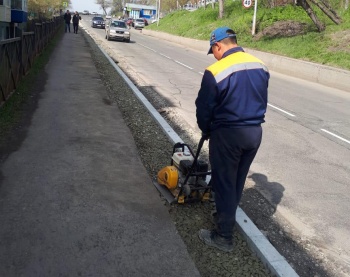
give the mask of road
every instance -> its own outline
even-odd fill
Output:
[[[350,220],[348,216],[350,212],[350,122],[350,94],[346,92],[280,74],[272,71],[269,92],[269,103],[264,130],[263,143],[253,164],[247,186],[255,186],[276,208],[276,215],[287,219],[301,238],[324,253],[325,257],[334,258],[342,267],[350,266]],[[163,97],[172,103],[172,106],[195,132],[199,132],[196,124],[194,103],[205,68],[215,61],[213,57],[201,52],[159,39],[143,35],[142,32],[131,29],[131,43],[108,41],[104,40],[104,30],[89,28],[89,20],[82,20],[81,24],[86,27],[97,42],[106,48],[108,52],[118,58],[118,62],[127,73],[137,77],[142,86],[150,86]]]

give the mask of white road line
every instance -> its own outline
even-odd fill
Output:
[[[350,144],[350,141],[339,136],[331,132],[324,129],[321,129],[322,131],[327,133],[341,140]]]
[[[204,73],[202,72],[198,72],[199,74],[204,75]]]
[[[142,44],[138,43],[139,45],[143,46],[143,47],[148,49],[156,53],[156,50],[153,49]]]
[[[174,60],[175,62],[183,66],[192,70],[194,69],[176,60]]]
[[[290,116],[294,117],[296,115],[294,115],[290,113],[275,106],[270,104],[267,105],[282,112]]]
[[[171,60],[172,59],[168,56],[164,54],[160,53],[159,52],[160,55],[167,58]]]

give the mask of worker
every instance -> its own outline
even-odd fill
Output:
[[[233,235],[233,230],[235,223],[236,210],[240,201],[248,171],[261,143],[262,135],[261,124],[265,122],[264,118],[267,107],[269,71],[262,61],[244,51],[242,47],[238,46],[236,33],[228,27],[220,27],[212,32],[210,38],[210,46],[208,54],[213,54],[217,61],[205,70],[196,101],[196,112],[197,122],[203,136],[209,140],[209,158],[211,166],[211,183],[215,196],[216,211],[214,215],[216,226],[211,230],[200,229],[199,238],[206,244],[226,252],[230,252],[234,250]]]

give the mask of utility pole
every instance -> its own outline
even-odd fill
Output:
[[[255,0],[254,3],[254,11],[253,20],[252,33],[253,37],[255,35],[256,23],[257,10],[258,0]]]
[[[157,28],[159,25],[160,11],[160,0],[158,0],[158,6],[157,10],[158,14],[157,23]]]

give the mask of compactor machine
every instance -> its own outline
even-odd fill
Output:
[[[169,203],[177,203],[181,204],[190,202],[210,200],[211,188],[210,181],[211,171],[208,170],[208,163],[202,160],[198,159],[201,149],[206,139],[202,137],[199,142],[196,154],[195,155],[190,146],[184,143],[176,143],[173,147],[173,151],[170,165],[163,168],[157,173],[157,181],[155,185],[162,195],[166,198]]]

